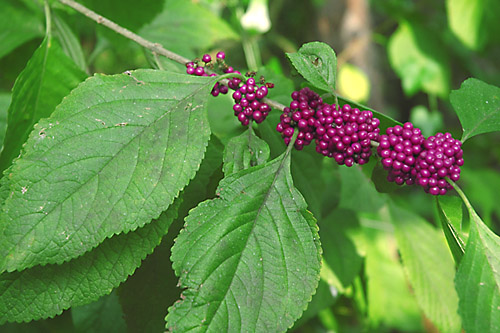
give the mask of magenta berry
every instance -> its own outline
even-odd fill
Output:
[[[222,60],[226,59],[225,58],[225,53],[223,51],[219,51],[216,55],[216,58]]]
[[[389,173],[387,179],[394,182],[399,185],[405,184],[410,185],[415,183],[417,174],[416,166],[418,158],[422,150],[422,145],[424,141],[424,137],[421,133],[420,129],[414,127],[412,123],[408,122],[402,126],[398,125],[386,129],[386,134],[379,137],[379,145],[376,150],[381,159],[382,165]]]
[[[208,63],[211,62],[211,56],[208,54],[204,54],[202,58],[202,60],[204,63]]]
[[[422,145],[422,151],[416,161],[416,180],[417,184],[423,187],[426,192],[435,195],[444,195],[452,187],[446,180],[447,177],[454,181],[458,181],[460,177],[460,166],[464,165],[463,152],[461,146],[461,141],[454,139],[450,133],[439,133],[426,139]]]

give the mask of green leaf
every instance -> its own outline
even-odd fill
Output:
[[[414,297],[411,293],[401,264],[399,260],[395,242],[386,208],[379,213],[361,214],[360,221],[363,228],[365,259],[365,270],[367,285],[368,318],[372,327],[377,327],[382,324],[404,331],[422,332],[421,315]]]
[[[7,125],[7,111],[11,102],[11,94],[9,93],[0,93],[0,146],[2,146],[4,141],[5,134]]]
[[[497,37],[498,29],[497,18],[500,13],[500,7],[497,1],[483,0],[470,1],[466,0],[447,0],[446,5],[448,20],[448,24],[451,30],[465,46],[473,50],[481,50],[491,37]]]
[[[3,149],[0,156],[0,171],[4,170],[10,166],[13,159],[19,155],[22,146],[27,139],[29,134],[33,129],[33,125],[42,118],[49,117],[61,100],[86,77],[85,73],[78,69],[71,59],[66,56],[57,42],[52,37],[48,36],[43,41],[17,79],[13,88],[12,101],[8,111],[8,125]]]
[[[341,178],[340,200],[339,207],[360,212],[375,212],[379,210],[386,201],[386,197],[378,193],[370,179],[366,177],[358,166],[350,167],[342,166],[338,168]]]
[[[145,26],[140,30],[139,34],[145,38],[159,43],[168,49],[189,58],[193,58],[198,55],[196,50],[205,50],[214,45],[217,41],[229,39],[236,40],[240,38],[227,23],[199,4],[191,1],[183,1],[165,0],[163,11],[149,24]]]
[[[77,37],[63,19],[57,13],[53,12],[52,18],[55,29],[54,34],[59,41],[65,54],[69,56],[78,67],[80,69],[85,72],[86,70],[86,63],[84,54],[78,38]]]
[[[359,273],[361,269],[362,260],[353,242],[348,235],[348,229],[359,227],[359,223],[356,216],[353,211],[342,209],[336,209],[329,216],[323,219],[320,224],[320,233],[321,239],[325,239],[329,241],[323,242],[323,256],[324,260],[328,266],[335,274],[340,284],[335,286],[340,290],[343,291],[351,285],[353,280]]]
[[[378,159],[372,172],[371,179],[377,191],[381,193],[389,193],[393,192],[399,188],[399,186],[393,182],[388,181],[387,177],[388,175],[388,171],[384,169],[384,168]]]
[[[461,328],[461,320],[457,313],[458,305],[458,297],[453,285],[455,270],[452,258],[439,232],[425,221],[415,214],[400,208],[393,204],[390,208],[391,219],[394,226],[398,246],[408,278],[414,291],[418,304],[428,318],[443,332],[459,332]]]
[[[337,61],[335,53],[329,45],[321,42],[304,43],[297,53],[286,53],[292,64],[301,75],[309,82],[316,87],[331,93],[334,93],[335,89],[337,66]]]
[[[166,326],[175,331],[185,331],[195,329],[201,331],[285,331],[301,315],[318,284],[321,252],[315,219],[306,210],[306,204],[301,195],[293,186],[290,174],[290,156],[283,155],[268,163],[238,172],[223,179],[219,185],[219,197],[202,203],[192,210],[186,220],[185,228],[181,231],[172,250],[173,267],[180,278],[180,285],[186,289],[181,297],[169,310]]]
[[[459,266],[456,274],[455,285],[460,299],[459,306],[459,312],[462,318],[465,331],[470,332],[496,332],[500,330],[500,237],[491,231],[483,222],[477,214],[461,190],[455,184],[455,188],[462,198],[468,210],[471,221],[471,228],[464,255]]]
[[[183,75],[151,70],[140,70],[124,74],[109,76],[97,75],[87,80],[71,93],[57,108],[51,118],[42,120],[36,126],[24,148],[24,152],[2,179],[2,193],[8,192],[8,198],[3,205],[0,246],[1,269],[11,271],[48,263],[61,263],[85,253],[112,235],[130,231],[143,226],[164,211],[198,170],[209,138],[209,129],[205,106],[213,82],[212,78]]]
[[[470,78],[463,82],[460,89],[452,91],[450,95],[450,101],[461,122],[463,129],[463,135],[461,141],[464,142],[468,139],[476,135],[500,130],[500,88],[485,83],[475,78]]]
[[[78,307],[72,308],[71,313],[76,333],[92,332],[101,332],[118,333],[126,331],[127,327],[123,317],[123,312],[117,297],[116,293],[112,293],[102,297],[95,302]]]
[[[54,316],[71,307],[90,303],[109,293],[135,271],[145,257],[158,245],[176,216],[178,207],[178,199],[172,206],[155,221],[141,228],[127,234],[123,234],[107,239],[96,248],[80,257],[60,265],[54,264],[33,267],[20,272],[4,273],[0,275],[0,323],[7,321],[13,321],[17,322],[35,320]]]
[[[239,171],[247,169],[253,166],[264,164],[268,160],[270,153],[269,147],[265,141],[256,136],[250,126],[250,129],[238,136],[231,139],[226,146],[224,153],[224,160],[223,171],[226,176],[228,176]]]
[[[20,1],[12,0],[3,0],[0,4],[0,58],[6,55],[19,46],[36,37],[42,37],[45,31],[43,23],[42,16],[25,7]]]
[[[443,231],[447,241],[448,245],[457,265],[460,263],[464,253],[465,244],[460,234],[462,221],[462,205],[459,198],[450,196],[445,196],[436,198],[436,202],[439,215]]]
[[[393,68],[401,79],[404,92],[410,96],[421,90],[427,93],[444,97],[448,96],[450,83],[450,64],[441,42],[436,38],[436,34],[426,30],[417,24],[404,21],[400,25],[390,38],[388,46],[389,59]]]

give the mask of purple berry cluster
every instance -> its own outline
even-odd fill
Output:
[[[308,145],[315,139],[316,121],[316,108],[323,104],[323,102],[319,95],[307,87],[299,91],[295,91],[291,94],[292,100],[289,107],[285,107],[281,116],[280,117],[280,123],[277,125],[276,130],[281,133],[285,143],[287,146],[289,144],[296,128],[299,132],[296,140],[294,146],[298,150],[302,150],[304,146]]]
[[[398,125],[387,128],[385,135],[381,135],[379,139],[379,145],[377,148],[377,152],[381,159],[382,166],[389,172],[387,179],[394,182],[399,185],[405,184],[410,185],[415,183],[417,173],[415,168],[417,159],[422,151],[422,144],[425,138],[421,133],[421,129],[414,128],[412,123],[408,122],[402,126]]]
[[[447,193],[447,190],[453,187],[446,181],[445,176],[457,182],[460,177],[460,168],[464,163],[462,150],[460,141],[452,138],[451,133],[438,133],[426,139],[423,143],[423,150],[417,159],[415,168],[416,174],[416,180],[417,184],[423,187],[426,192],[435,195],[443,195]]]
[[[261,101],[268,95],[268,89],[266,85],[260,86],[256,85],[256,80],[252,77],[247,79],[246,83],[238,87],[232,95],[235,102],[233,106],[234,113],[243,126],[248,126],[251,120],[253,120],[257,123],[260,123],[265,120],[270,110],[269,105]]]
[[[275,86],[271,83],[266,83],[260,86],[257,85],[256,80],[252,77],[248,78],[244,83],[237,77],[229,79],[225,84],[217,82],[210,93],[215,97],[221,94],[227,94],[230,89],[235,90],[232,96],[235,102],[233,107],[234,113],[243,126],[248,126],[252,120],[258,123],[263,122],[271,110],[270,106],[262,101],[268,95],[268,89]],[[215,62],[213,62],[211,57],[208,53],[203,55],[201,61],[188,62],[186,65],[186,73],[191,75],[204,76],[217,76],[215,73],[208,74],[205,67],[212,71],[217,70],[223,73],[232,73],[241,74],[241,73],[225,63],[225,53],[221,51],[217,53]]]
[[[367,163],[372,153],[371,148],[371,141],[378,142],[380,120],[374,117],[371,111],[361,111],[346,104],[338,108],[334,105],[323,104],[317,111],[316,140],[316,151],[328,157],[333,157],[339,165],[353,166],[356,163],[361,165]]]

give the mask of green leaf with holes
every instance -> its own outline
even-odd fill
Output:
[[[110,76],[97,75],[87,80],[66,97],[50,118],[41,120],[30,135],[21,156],[7,171],[1,182],[1,193],[6,199],[0,213],[0,271],[21,270],[38,264],[61,263],[77,257],[95,247],[108,237],[142,227],[165,210],[194,176],[203,157],[210,133],[206,112],[206,103],[214,79],[152,70],[139,70],[130,73]]]
[[[218,198],[203,202],[190,212],[172,250],[173,267],[180,280],[181,287],[186,288],[180,300],[172,306],[166,319],[168,329],[185,332],[193,329],[218,332],[247,330],[261,332],[286,330],[300,317],[318,284],[321,252],[316,221],[306,209],[306,204],[300,193],[294,188],[290,173],[290,155],[282,155],[270,162],[229,175],[219,183]]]
[[[452,91],[450,95],[450,100],[453,107],[459,118],[463,128],[462,143],[468,139],[479,134],[492,132],[500,130],[500,88],[485,83],[475,78],[470,78],[463,82],[460,89]]]
[[[335,53],[329,45],[321,42],[313,42],[304,44],[296,53],[286,53],[292,64],[301,75],[314,86],[325,91],[332,93],[335,91],[337,68],[337,61]]]

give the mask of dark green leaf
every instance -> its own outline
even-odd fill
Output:
[[[141,29],[140,35],[150,40],[161,43],[165,47],[170,50],[189,58],[193,58],[200,55],[194,51],[200,49],[204,50],[214,45],[215,42],[226,39],[238,39],[239,37],[227,23],[199,4],[191,1],[181,1],[167,0],[164,4],[163,10],[152,22]]]
[[[395,205],[390,205],[391,220],[395,228],[395,234],[405,269],[419,305],[427,317],[443,332],[459,332],[461,328],[461,320],[457,313],[458,305],[458,297],[453,285],[455,270],[452,258],[439,232],[428,223],[412,212],[401,209]]]
[[[8,111],[8,125],[3,149],[0,156],[0,171],[4,170],[10,166],[13,159],[19,155],[22,146],[27,139],[29,134],[33,129],[33,125],[42,118],[49,117],[61,100],[86,77],[85,73],[78,69],[71,59],[66,56],[56,40],[48,35],[43,41],[17,79],[13,88],[12,101]]]
[[[390,193],[394,191],[400,187],[395,183],[387,180],[388,172],[389,171],[385,170],[378,159],[376,163],[372,173],[371,179],[377,191],[381,193]]]
[[[130,73],[111,76],[96,75],[79,86],[60,104],[51,118],[42,120],[31,134],[21,158],[16,161],[2,180],[2,193],[8,192],[8,198],[3,205],[0,256],[2,270],[19,270],[39,264],[63,262],[85,253],[112,235],[130,231],[143,226],[164,211],[198,170],[209,138],[209,129],[205,106],[213,82],[211,78],[183,75],[151,70],[139,70]]]
[[[390,38],[388,46],[389,59],[392,66],[401,79],[403,88],[406,94],[410,96],[421,90],[427,93],[444,97],[448,96],[450,83],[450,63],[442,45],[442,42],[436,38],[436,34],[413,22],[404,21],[400,23],[399,27]]]
[[[118,300],[117,294],[113,292],[109,295],[104,296],[95,302],[81,306],[72,308],[71,313],[76,333],[97,332],[120,333],[125,331],[127,327],[123,318],[123,312]]]
[[[123,234],[107,239],[96,248],[80,257],[60,265],[54,264],[33,267],[20,272],[4,273],[0,275],[0,323],[7,321],[27,321],[50,317],[59,314],[65,309],[74,306],[88,304],[109,293],[135,271],[145,257],[158,245],[176,216],[178,205],[176,201],[159,219],[141,228],[127,234]]]
[[[342,166],[338,168],[341,178],[341,190],[339,207],[349,209],[354,211],[371,212],[377,212],[386,201],[386,197],[378,193],[370,179],[366,177],[358,166],[350,167]]]
[[[11,102],[11,94],[7,93],[0,93],[0,146],[2,146],[4,141],[5,134],[7,126],[7,111]]]
[[[36,37],[42,37],[45,29],[43,23],[42,16],[25,7],[20,1],[12,0],[2,0],[0,4],[0,58],[1,58],[19,46]]]
[[[320,264],[320,247],[315,220],[306,209],[306,205],[301,195],[293,186],[290,174],[290,157],[283,155],[263,165],[244,170],[223,179],[219,186],[217,199],[206,201],[191,211],[186,220],[185,228],[180,233],[172,250],[173,265],[182,287],[187,288],[181,297],[169,310],[167,326],[175,331],[186,331],[192,329],[221,331],[283,331],[290,327],[305,309],[318,283]]]
[[[439,215],[441,222],[442,228],[451,252],[455,260],[456,265],[458,265],[463,257],[465,245],[460,233],[462,220],[462,205],[459,198],[450,196],[445,196],[443,197],[436,198],[436,202]]]
[[[337,61],[335,53],[329,45],[321,42],[313,42],[304,44],[296,53],[286,53],[293,65],[302,76],[309,82],[316,87],[331,93],[335,91],[337,67]]]
[[[500,330],[500,237],[491,231],[483,222],[462,193],[462,197],[469,212],[471,223],[469,238],[465,249],[465,253],[457,270],[455,282],[456,288],[460,299],[459,306],[459,312],[462,318],[465,331],[470,332],[496,332]]]
[[[500,130],[500,88],[487,84],[479,80],[471,78],[463,82],[460,89],[452,91],[450,95],[450,100],[453,107],[459,118],[463,128],[462,142],[476,135]]]
[[[225,176],[228,176],[239,171],[247,169],[253,166],[264,164],[268,160],[270,152],[269,147],[265,141],[256,136],[251,128],[250,129],[238,136],[231,139],[226,146],[224,153],[224,162],[223,169]]]

